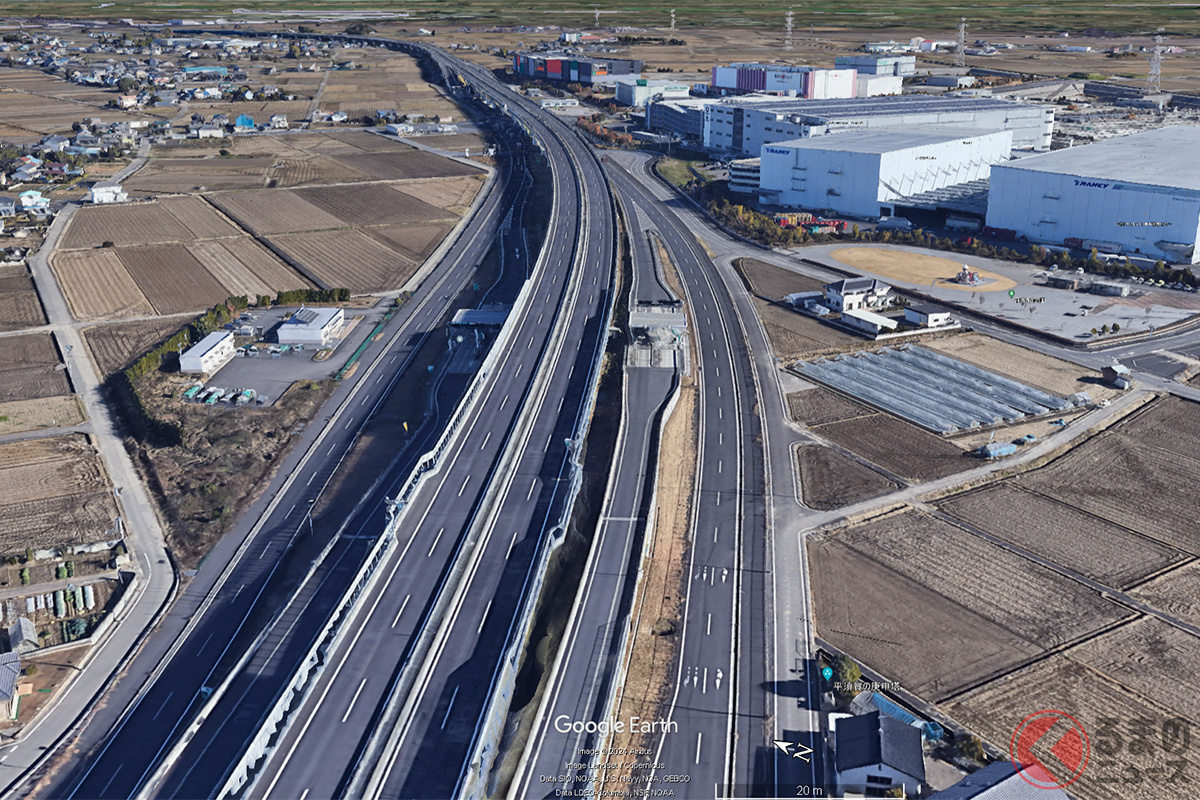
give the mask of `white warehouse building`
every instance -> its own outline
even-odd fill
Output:
[[[278,330],[278,340],[280,344],[326,346],[341,332],[344,324],[344,311],[340,308],[302,308],[281,324]]]
[[[1012,142],[1012,131],[970,131],[958,128],[915,127],[911,128],[877,128],[766,145],[762,149],[759,196],[762,202],[789,208],[826,209],[848,217],[876,218],[889,212],[895,202],[911,195],[988,178],[992,165],[1008,160]]]
[[[703,144],[713,150],[758,156],[763,145],[869,128],[935,126],[965,129],[969,132],[1004,129],[1012,132],[1012,147],[1018,150],[1049,151],[1054,119],[1054,107],[1019,103],[991,98],[955,97],[928,95],[909,95],[828,100],[813,100],[765,97],[760,95],[718,101],[703,107]]]
[[[180,355],[180,371],[187,373],[200,373],[208,375],[214,374],[235,357],[234,338],[233,333],[229,331],[212,332]]]
[[[644,107],[652,98],[659,97],[663,99],[687,99],[690,95],[690,86],[676,81],[660,80],[650,80],[636,76],[622,76],[615,79],[615,101],[634,107]]]
[[[1174,263],[1200,263],[1196,245],[1200,222],[1200,162],[1193,156],[1200,152],[1200,126],[1175,126],[1127,135],[1099,142],[1019,159],[992,169],[987,211],[987,225],[1033,242],[1061,245],[1072,239],[1102,242],[1102,249],[1142,254]]]

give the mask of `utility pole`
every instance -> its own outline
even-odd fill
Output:
[[[676,29],[676,10],[671,8],[670,13],[670,29],[673,34]]]
[[[1164,38],[1162,34],[1165,28],[1159,27],[1154,40],[1155,46],[1149,57],[1150,61],[1150,69],[1147,80],[1147,92],[1153,94],[1161,93],[1161,67],[1165,50],[1163,44]]]

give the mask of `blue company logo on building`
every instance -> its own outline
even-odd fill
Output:
[[[1112,184],[1105,182],[1088,181],[1086,180],[1074,179],[1074,185],[1078,186],[1096,188],[1107,188]]]
[[[766,151],[771,154],[788,155],[791,151],[784,149],[767,147]]]

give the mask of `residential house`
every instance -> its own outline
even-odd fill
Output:
[[[1029,765],[1018,772],[1011,760],[1002,759],[961,779],[958,783],[930,796],[929,800],[1069,800],[1069,795],[1057,786],[1057,782],[1036,765]]]
[[[8,628],[9,650],[14,653],[27,653],[40,648],[40,644],[34,624],[27,616],[17,616]]]
[[[19,696],[18,681],[21,675],[20,658],[18,652],[0,653],[0,702],[7,703],[8,709],[8,718],[16,719],[19,706]]]
[[[925,779],[925,769],[920,729],[875,710],[863,715],[838,719],[835,734],[835,763],[839,794],[857,793],[869,796],[883,796],[886,792],[902,785],[906,796],[917,796]]]
[[[44,138],[40,144],[39,148],[45,151],[60,152],[72,142],[68,137],[57,135],[52,135]]]
[[[19,201],[20,205],[23,210],[34,210],[47,208],[49,204],[48,198],[43,197],[40,191],[32,190],[28,190],[19,194]]]
[[[329,115],[329,122],[339,123],[346,122],[348,118],[347,112],[338,110]]]
[[[245,114],[241,114],[234,120],[234,128],[235,132],[242,132],[255,130],[256,124],[253,118]]]
[[[16,213],[17,204],[17,200],[11,197],[5,196],[0,196],[0,217],[4,217],[11,216]]]
[[[892,304],[891,287],[879,280],[865,277],[840,280],[824,286],[826,305],[839,312],[853,310],[886,308]]]
[[[129,109],[137,107],[137,95],[125,94],[117,96],[116,101],[117,107],[123,109]]]
[[[210,124],[204,124],[195,128],[193,132],[196,138],[202,139],[211,138],[219,139],[225,137],[225,129],[221,126]]]
[[[276,129],[288,130],[288,121],[285,115],[279,114],[277,115],[272,115],[269,119],[269,128]]]
[[[128,200],[127,192],[118,185],[113,186],[93,186],[90,192],[89,200],[96,204],[103,204],[123,202]]]

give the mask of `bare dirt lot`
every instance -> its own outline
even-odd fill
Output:
[[[823,387],[817,387],[811,389],[787,394],[787,400],[790,414],[795,421],[808,426],[815,426],[838,421],[871,415],[879,412]]]
[[[31,440],[0,445],[0,484],[6,488],[0,497],[0,553],[24,552],[26,546],[36,549],[72,543],[83,543],[101,540],[117,515],[116,508],[102,464],[86,436],[72,435]]]
[[[851,451],[890,472],[912,481],[924,482],[971,468],[979,464],[978,459],[955,445],[931,433],[884,413],[815,426],[813,430],[819,435]]]
[[[1061,397],[1077,392],[1086,392],[1095,400],[1110,398],[1118,394],[1116,390],[1101,383],[1101,373],[980,334],[961,334],[927,341],[921,344],[930,349],[1038,388]]]
[[[122,248],[116,248],[121,261],[158,314],[171,314],[206,308],[224,300],[229,296],[228,292],[182,244]]]
[[[1006,482],[1001,484],[954,496],[939,503],[942,509],[956,518],[1031,552],[1109,586],[1124,588],[1184,558],[1184,554],[1103,519],[1090,515],[1045,496],[1027,491]]]
[[[142,355],[181,329],[185,320],[176,318],[100,325],[85,328],[83,334],[102,377],[127,367]]]
[[[0,266],[0,331],[18,330],[45,324],[46,319],[29,272],[25,266]]]
[[[863,339],[796,311],[779,303],[769,302],[755,296],[752,301],[761,320],[772,348],[777,357],[789,361],[825,354],[842,352],[850,348],[862,349]]]
[[[1178,740],[1174,754],[1166,753],[1161,746],[1163,722],[1180,715],[1174,700],[1165,708],[1123,686],[1108,675],[1068,657],[1055,655],[964,695],[946,708],[953,717],[1004,751],[1024,718],[1039,711],[1050,708],[1071,714],[1093,738],[1102,730],[1112,731],[1112,723],[1104,720],[1118,720],[1121,745],[1116,753],[1105,756],[1098,754],[1093,740],[1093,761],[1070,787],[1071,795],[1084,800],[1110,800],[1123,794],[1114,787],[1128,787],[1131,768],[1138,776],[1136,795],[1140,800],[1178,800],[1181,788],[1200,785],[1200,771],[1194,759],[1180,753]],[[1152,747],[1137,755],[1128,752],[1129,722],[1137,720],[1149,720]],[[1045,750],[1058,740],[1048,735],[1032,752],[1046,763],[1055,764],[1057,760]],[[1191,749],[1195,748],[1195,723],[1193,718]],[[1178,780],[1167,782],[1181,767]]]
[[[61,363],[57,348],[49,334],[31,334],[4,338],[0,344],[0,402],[28,400],[66,395],[71,393],[71,387],[65,371],[57,368]]]
[[[796,455],[801,491],[805,504],[811,508],[824,510],[842,507],[898,489],[900,485],[863,465],[829,448],[817,446],[799,447]]]
[[[739,258],[734,261],[734,266],[753,292],[771,300],[781,300],[789,294],[812,291],[822,291],[824,285],[822,281],[752,258]]]
[[[850,528],[837,538],[851,548],[1042,647],[1049,648],[1066,643],[1130,615],[1128,611],[1074,581],[951,524],[919,512],[907,511]]]
[[[67,427],[80,424],[86,419],[79,398],[74,395],[59,396],[0,403],[0,434],[7,434],[52,427]]]
[[[444,179],[434,179],[398,182],[391,185],[395,190],[412,196],[443,209],[465,209],[472,202],[482,185],[482,176],[472,176]]]
[[[115,249],[92,250],[55,253],[51,260],[51,266],[63,291],[72,315],[78,320],[88,320],[153,315],[155,310],[122,262]]]
[[[1040,648],[995,623],[859,553],[835,539],[826,538],[808,543],[816,626],[821,637],[889,679],[900,681],[906,689],[925,697],[936,697],[983,678],[1040,653]]]

